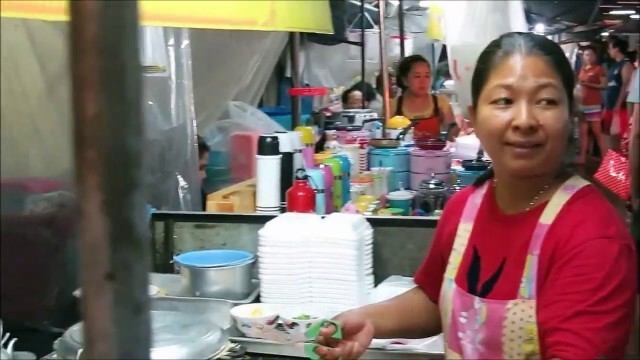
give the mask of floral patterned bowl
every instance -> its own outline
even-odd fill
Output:
[[[280,319],[286,332],[292,335],[304,335],[308,328],[320,321],[324,321],[331,318],[327,312],[317,308],[306,306],[308,307],[296,307],[285,309],[280,312]]]
[[[279,316],[278,307],[272,305],[260,303],[254,303],[237,306],[231,309],[230,313],[238,329],[248,337],[262,337],[259,335],[263,330],[274,329],[278,324],[278,320]]]

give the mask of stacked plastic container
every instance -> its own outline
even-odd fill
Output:
[[[262,303],[281,304],[307,304],[321,306],[329,309],[342,310],[360,306],[368,303],[370,294],[374,287],[373,270],[373,229],[362,215],[334,213],[324,218],[314,214],[285,213],[270,221],[259,231],[258,262],[261,287],[261,299]]]

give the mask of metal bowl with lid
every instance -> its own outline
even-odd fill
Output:
[[[447,192],[448,190],[446,184],[442,181],[436,178],[436,174],[432,173],[430,179],[425,180],[420,184],[418,196],[418,208],[428,214],[435,214],[439,211],[443,210],[447,197]]]
[[[196,359],[200,360],[210,359],[223,350],[228,341],[228,336],[220,327],[210,320],[196,314],[188,314],[171,311],[151,311],[151,322],[152,344],[150,351],[150,359]],[[54,344],[57,359],[64,359],[75,360],[80,358],[84,347],[83,330],[83,323],[78,323],[67,330]]]

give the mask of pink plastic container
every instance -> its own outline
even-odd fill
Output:
[[[429,174],[434,173],[449,172],[451,167],[451,156],[449,151],[442,151],[422,150],[414,148],[410,152],[410,171],[416,173]]]
[[[361,130],[357,131],[346,131],[342,130],[337,132],[337,139],[340,144],[351,144],[356,143],[365,139],[368,140],[370,137],[370,132]]]
[[[410,168],[411,174],[410,179],[411,185],[411,189],[415,190],[419,190],[419,185],[423,180],[431,178],[431,174],[436,173],[436,178],[443,181],[448,182],[450,181],[451,155],[449,151],[422,150],[415,148],[410,151]]]
[[[247,132],[236,132],[231,135],[229,139],[230,143],[229,153],[230,157],[231,176],[234,181],[238,182],[250,179],[256,177],[256,158],[259,133]]]

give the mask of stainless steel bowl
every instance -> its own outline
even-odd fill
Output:
[[[150,359],[182,359],[205,360],[210,359],[222,349],[228,343],[228,335],[216,324],[211,320],[201,315],[174,311],[155,311],[151,310],[151,320],[152,344],[150,351]],[[84,348],[83,323],[79,323],[69,328],[54,344],[57,359],[75,360],[80,359]]]
[[[179,266],[181,275],[184,279],[190,290],[192,296],[232,300],[241,300],[247,298],[251,293],[253,289],[252,284],[252,275],[256,260],[255,255],[253,257],[243,262],[229,266],[217,267],[198,267],[175,263]]]

